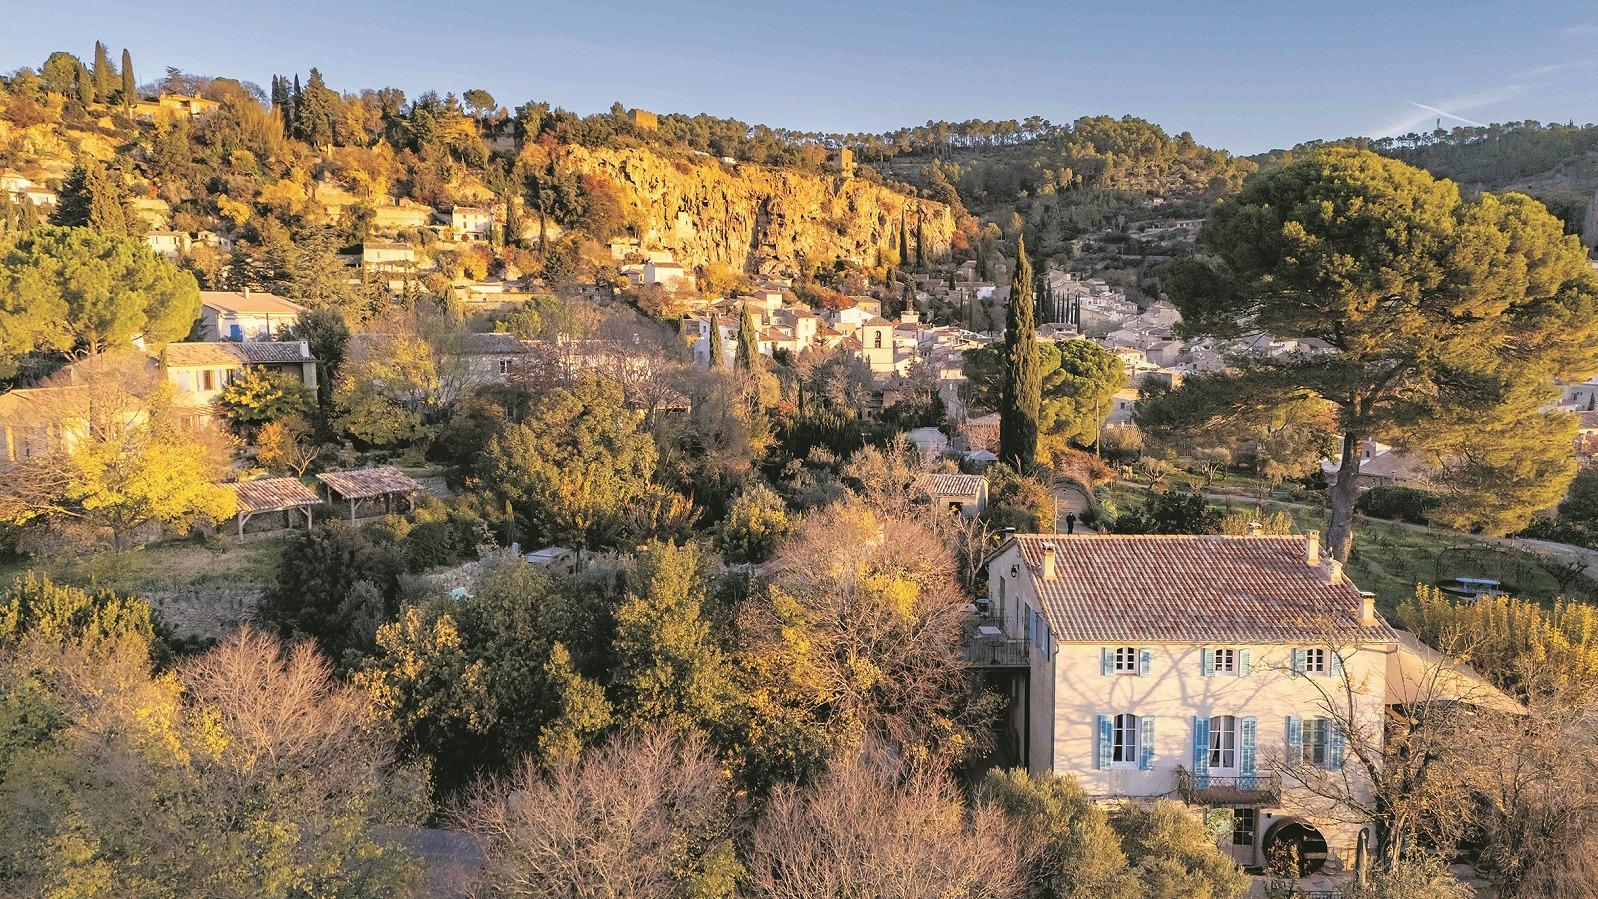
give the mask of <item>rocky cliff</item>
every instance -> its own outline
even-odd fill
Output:
[[[577,171],[607,175],[629,192],[643,224],[642,246],[670,250],[685,267],[721,261],[749,273],[793,273],[802,265],[829,265],[839,258],[871,267],[879,263],[879,254],[896,245],[901,219],[906,221],[912,242],[920,220],[930,260],[948,253],[955,225],[950,209],[942,203],[909,197],[864,179],[745,164],[730,165],[706,156],[671,158],[645,148],[596,149],[570,148],[564,162]]]

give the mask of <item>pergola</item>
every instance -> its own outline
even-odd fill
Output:
[[[236,518],[238,534],[241,539],[245,536],[245,527],[251,518],[263,513],[299,511],[304,513],[307,528],[311,528],[313,515],[312,508],[320,502],[318,495],[298,479],[290,477],[279,477],[239,483],[229,485],[235,494],[237,507]],[[292,521],[292,516],[286,516],[287,521]]]
[[[394,497],[402,496],[410,508],[414,509],[414,496],[423,489],[421,484],[391,465],[371,468],[318,474],[317,479],[329,491],[329,501],[335,495],[349,503],[351,521],[357,520],[357,511],[362,503],[374,503],[381,499],[385,512],[394,512]]]

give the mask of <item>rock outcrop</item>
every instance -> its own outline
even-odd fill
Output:
[[[879,264],[880,254],[896,244],[902,218],[913,242],[919,220],[929,260],[949,252],[955,224],[946,204],[906,196],[868,180],[748,164],[730,164],[705,156],[673,158],[645,148],[597,149],[569,148],[564,163],[577,171],[607,175],[630,193],[643,225],[642,246],[669,250],[685,267],[721,261],[748,273],[794,274],[801,266],[831,265],[837,258],[869,266]]]

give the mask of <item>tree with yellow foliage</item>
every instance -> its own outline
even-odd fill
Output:
[[[734,750],[745,778],[756,788],[817,773],[830,758],[877,739],[909,758],[942,766],[953,765],[979,745],[976,723],[989,711],[968,680],[961,645],[965,621],[949,551],[920,523],[879,515],[858,501],[843,501],[808,519],[768,564],[766,577],[738,614],[736,676],[746,701],[738,713]]]
[[[101,355],[82,362],[48,382],[19,424],[30,431],[64,435],[0,476],[0,521],[19,526],[86,528],[91,539],[108,532],[116,548],[127,548],[138,531],[150,524],[181,531],[198,524],[221,522],[236,512],[233,493],[218,483],[231,459],[231,449],[218,440],[180,428],[171,403],[171,385],[154,372],[140,353]]]

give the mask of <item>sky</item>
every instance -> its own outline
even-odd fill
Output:
[[[0,72],[38,64],[59,48],[90,58],[95,39],[130,50],[141,83],[170,67],[268,84],[271,75],[320,68],[331,87],[347,91],[395,85],[408,93],[486,88],[506,108],[537,98],[587,115],[617,102],[661,112],[703,112],[800,130],[878,132],[934,120],[1046,118],[1061,124],[1082,115],[1137,115],[1211,146],[1249,154],[1313,139],[1400,134],[1433,126],[1518,120],[1598,122],[1598,4],[1560,0],[1527,2],[1165,0],[1007,3],[888,0],[656,0],[518,3],[513,0],[213,0],[205,3],[115,0],[9,0],[13,13],[0,33]]]

